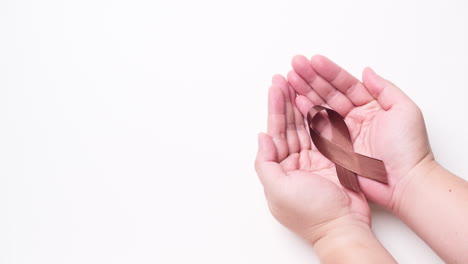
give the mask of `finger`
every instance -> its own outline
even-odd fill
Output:
[[[308,98],[302,95],[300,95],[296,97],[296,105],[299,110],[304,117],[307,117],[307,115],[309,111],[314,105]]]
[[[341,115],[346,116],[354,107],[353,103],[343,94],[338,90],[331,84],[320,76],[315,71],[312,67],[311,62],[303,56],[299,55],[293,58],[292,62],[292,66],[296,73],[305,80],[316,93],[320,96],[322,100]]]
[[[332,129],[331,125],[328,121],[327,122],[328,118],[316,118],[313,122],[313,127],[323,136],[328,139],[331,139]],[[296,99],[296,104],[302,115],[307,116],[308,113],[310,109],[314,106],[306,97],[302,96],[298,96]],[[319,112],[317,115],[326,115],[326,113]],[[306,128],[308,131],[308,124],[306,124]],[[315,145],[310,148],[315,149]],[[309,144],[310,142],[310,137],[308,133],[309,139]]]
[[[368,178],[362,177],[358,177],[359,184],[365,195],[367,200],[374,203],[381,204],[385,204],[389,202],[387,200],[383,200],[382,197],[391,197],[392,193],[391,188],[389,188],[389,185],[378,182]]]
[[[285,175],[283,170],[278,162],[277,157],[277,150],[275,144],[270,136],[262,133],[258,134],[258,150],[256,159],[255,164],[255,168],[259,178],[263,186],[267,189],[271,188],[277,185],[282,176]]]
[[[377,101],[384,110],[389,110],[393,106],[397,104],[404,103],[412,102],[410,98],[406,94],[393,84],[375,73],[371,68],[368,67],[363,70],[363,79],[364,85],[369,92]]]
[[[317,55],[311,58],[311,62],[312,68],[322,77],[331,84],[343,94],[356,106],[360,106],[370,102],[375,99],[370,95],[368,91],[360,81],[352,75],[335,63],[326,57],[321,55]]]
[[[290,91],[292,95],[292,101],[294,113],[296,129],[300,144],[300,150],[310,150],[311,148],[311,141],[306,124],[304,117],[301,113],[299,109],[297,108],[295,100],[296,100],[296,94],[293,89],[294,88],[290,87]]]
[[[286,138],[288,146],[288,154],[298,153],[300,149],[300,144],[297,132],[296,130],[295,119],[293,108],[293,104],[291,100],[291,96],[290,89],[289,85],[287,81],[283,76],[279,75],[275,75],[272,80],[273,84],[279,86],[283,94],[285,104],[286,124]]]
[[[293,70],[292,70],[288,73],[287,77],[288,81],[291,85],[296,93],[300,95],[306,96],[310,101],[316,105],[322,105],[325,103],[324,102],[321,98],[303,78],[297,73]]]
[[[286,133],[286,113],[284,96],[282,91],[280,87],[274,83],[271,86],[269,91],[268,108],[267,134],[271,136],[276,148],[279,161],[283,160],[289,153]]]

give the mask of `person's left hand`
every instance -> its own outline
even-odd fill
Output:
[[[267,134],[259,134],[259,148],[255,164],[256,170],[264,189],[270,211],[277,220],[289,229],[313,244],[319,239],[327,235],[331,229],[339,226],[341,230],[357,225],[370,228],[370,210],[364,195],[347,189],[339,183],[334,164],[312,147],[311,142],[304,119],[295,105],[294,100],[296,95],[284,77],[280,75],[274,75],[269,93],[268,108],[268,123]]]

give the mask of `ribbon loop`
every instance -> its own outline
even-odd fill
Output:
[[[341,184],[350,189],[357,192],[361,191],[358,180],[357,175],[372,179],[384,183],[388,183],[385,167],[383,161],[362,155],[354,152],[351,137],[347,126],[343,118],[336,111],[319,105],[314,105],[309,111],[307,115],[307,120],[312,141],[319,151],[328,159],[335,163],[338,177]],[[323,117],[317,113],[326,110],[332,129],[332,137],[331,141],[321,136],[319,132],[313,128],[313,121]]]

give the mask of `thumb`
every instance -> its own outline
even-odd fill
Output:
[[[255,168],[262,185],[266,188],[276,184],[281,177],[285,175],[283,170],[277,161],[277,151],[274,143],[272,139],[269,135],[262,133],[258,134],[258,150],[256,159],[255,164]]]
[[[394,105],[400,103],[405,103],[412,102],[410,98],[402,91],[399,88],[389,81],[383,78],[374,72],[370,67],[366,67],[363,72],[362,77],[364,85],[372,96],[375,98],[384,110],[388,110]]]

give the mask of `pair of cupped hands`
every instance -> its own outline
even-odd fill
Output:
[[[272,78],[268,99],[268,117],[267,134],[261,133],[258,137],[259,147],[255,164],[256,170],[264,189],[270,211],[279,222],[306,240],[313,244],[330,234],[345,235],[354,229],[370,229],[371,217],[368,201],[375,203],[398,215],[400,202],[405,194],[405,187],[411,180],[413,174],[424,160],[433,159],[422,114],[416,104],[394,84],[378,75],[370,68],[364,68],[361,81],[324,56],[317,55],[309,59],[303,56],[295,56],[292,60],[292,69],[286,76],[276,75]],[[355,192],[342,186],[338,180],[334,164],[322,155],[314,146],[308,133],[308,126],[304,119],[310,108],[315,105],[321,105],[333,109],[343,117],[349,129],[355,152],[384,161],[387,172],[388,185],[358,176],[362,193]],[[331,130],[330,125],[326,120],[314,125],[326,138]]]

